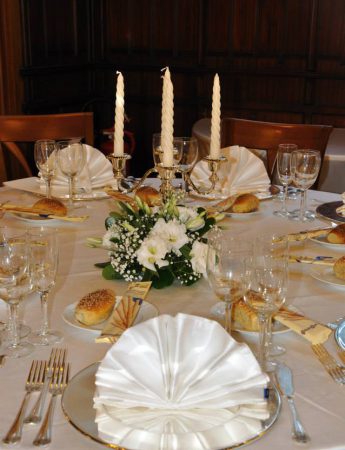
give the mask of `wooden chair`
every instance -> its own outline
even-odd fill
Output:
[[[61,140],[76,137],[83,138],[86,144],[93,145],[94,138],[93,119],[93,113],[89,112],[80,112],[76,113],[43,115],[22,115],[18,116],[0,115],[0,143],[15,157],[22,167],[27,176],[32,176],[32,172],[29,164],[17,143],[26,143],[35,142],[36,140],[45,139]]]
[[[222,147],[233,145],[238,145],[243,146],[249,149],[264,150],[267,152],[267,169],[271,179],[274,173],[277,150],[279,144],[286,143],[296,144],[301,149],[312,149],[320,151],[322,161],[323,160],[328,140],[333,127],[324,125],[296,124],[289,124],[265,122],[233,118],[224,118],[221,125],[222,143]]]

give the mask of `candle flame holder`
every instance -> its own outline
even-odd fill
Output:
[[[222,163],[226,162],[227,158],[223,156],[216,158],[204,157],[203,160],[207,162],[210,172],[209,180],[211,184],[209,188],[203,189],[194,184],[190,176],[190,171],[186,172],[180,169],[178,164],[170,166],[165,166],[161,163],[156,164],[155,167],[149,169],[137,183],[130,187],[124,183],[125,179],[124,175],[126,163],[132,156],[125,154],[118,156],[112,154],[107,156],[112,164],[114,176],[116,183],[115,190],[124,193],[128,193],[135,192],[144,182],[151,173],[156,173],[161,180],[160,193],[164,204],[171,196],[175,188],[173,184],[176,173],[179,173],[185,176],[185,180],[189,186],[199,194],[208,194],[214,191],[216,184],[219,179],[218,175],[219,167]]]

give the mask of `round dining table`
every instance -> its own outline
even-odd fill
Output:
[[[49,296],[49,320],[52,328],[63,333],[64,341],[58,346],[67,348],[67,358],[71,365],[72,376],[88,366],[103,359],[111,344],[95,342],[97,333],[71,325],[64,318],[64,309],[82,298],[86,294],[99,288],[112,288],[119,296],[126,291],[127,285],[125,281],[104,280],[95,263],[108,261],[107,250],[87,247],[86,240],[91,237],[100,237],[105,233],[104,220],[114,207],[114,199],[102,199],[79,202],[73,214],[90,216],[84,223],[69,223],[57,220],[44,220],[24,219],[7,212],[1,220],[0,224],[23,229],[38,226],[47,226],[57,230],[59,242],[59,268],[56,284]],[[277,358],[292,368],[295,390],[295,400],[301,420],[311,440],[303,448],[317,450],[345,450],[345,386],[334,381],[313,353],[310,341],[288,329],[283,333],[273,334],[274,342],[285,347],[286,352]],[[289,285],[287,303],[293,306],[306,316],[322,323],[332,322],[345,315],[345,287],[327,283],[312,277],[313,266],[295,263],[289,265]],[[269,232],[283,234],[321,227],[331,226],[331,221],[318,217],[314,222],[302,223],[273,215],[273,211],[281,207],[281,202],[276,196],[261,201],[259,211],[253,214],[226,217],[222,224],[225,234],[236,234],[239,240],[251,240],[260,234]],[[174,315],[179,312],[214,319],[211,309],[218,301],[204,278],[189,287],[176,284],[161,290],[151,288],[146,300],[154,305],[160,313]],[[51,351],[50,347],[36,346],[33,354],[25,358],[13,359],[7,358],[0,369],[1,391],[0,414],[0,437],[4,436],[12,423],[18,410],[23,397],[26,377],[33,359],[48,360]],[[64,415],[59,402],[55,412],[51,450],[97,450],[105,447],[77,430]],[[281,411],[275,423],[261,438],[247,446],[254,450],[281,449],[295,449],[299,446],[292,440],[292,430],[290,413],[286,399],[283,398]],[[290,253],[307,256],[317,256],[321,255],[339,257],[345,254],[345,246],[340,246],[340,251],[311,240],[291,244]],[[20,319],[34,330],[39,328],[41,316],[38,294],[33,293],[21,302]],[[38,199],[34,194],[4,186],[0,190],[0,203],[8,201],[12,203],[30,205]],[[308,207],[312,210],[322,203],[340,200],[340,195],[310,190],[308,194]],[[23,449],[35,448],[32,443],[39,429],[39,425],[24,425],[23,436],[18,448]],[[257,333],[250,334],[233,331],[233,339],[248,343],[254,350],[258,341]],[[325,345],[335,358],[339,349],[332,333]],[[0,320],[6,320],[6,304],[0,301]],[[299,199],[288,201],[288,209],[297,209],[299,204]],[[0,448],[6,447],[0,440]],[[32,397],[30,405],[35,401]]]

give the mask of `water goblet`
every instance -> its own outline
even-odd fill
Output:
[[[156,132],[153,136],[152,144],[153,152],[153,157],[155,166],[162,165],[163,161],[163,151],[161,147],[161,134]],[[183,143],[181,138],[177,138],[173,137],[173,164],[178,165],[182,157]]]
[[[56,163],[57,145],[54,140],[39,140],[35,142],[34,151],[34,157],[36,165],[46,185],[46,197],[51,199],[51,181],[54,175],[56,168]]]
[[[305,222],[306,221],[311,221],[315,219],[315,214],[308,211],[306,211],[307,191],[315,182],[319,173],[321,164],[321,157],[319,151],[311,150],[297,150],[292,152],[291,165],[292,174],[294,185],[302,190],[301,196],[300,209],[289,217],[294,220]]]
[[[179,162],[179,168],[182,174],[183,186],[185,194],[189,193],[188,192],[188,186],[186,180],[186,175],[191,172],[195,165],[197,161],[198,155],[198,140],[194,137],[181,137],[182,143],[183,143],[182,154],[181,158]]]
[[[34,349],[32,345],[26,342],[20,341],[18,318],[18,309],[20,301],[32,290],[29,253],[26,233],[22,234],[16,229],[10,237],[10,233],[1,235],[0,250],[0,296],[9,306],[9,313],[7,329],[8,339],[7,344],[4,345],[4,351],[7,356],[12,358],[16,358],[30,355]]]
[[[58,266],[58,252],[57,235],[56,230],[50,229],[39,228],[30,231],[29,238],[31,261],[31,270],[33,287],[40,295],[42,314],[42,322],[40,330],[34,332],[29,335],[28,340],[35,345],[49,345],[61,342],[62,336],[60,332],[54,330],[50,330],[48,316],[48,296],[55,283]]]
[[[58,154],[57,152],[58,160],[58,164],[61,171],[68,179],[69,199],[69,206],[71,210],[73,207],[73,195],[74,189],[75,177],[80,173],[84,166],[86,161],[86,155],[82,143],[77,139],[72,139],[68,141],[62,141],[58,142]]]
[[[208,249],[207,254],[206,269],[208,281],[215,294],[220,300],[225,302],[225,329],[231,335],[232,321],[232,305],[243,297],[244,291],[243,277],[245,272],[245,267],[244,263],[245,259],[251,253],[251,246],[246,242],[241,242],[237,236],[227,236],[222,232],[218,230],[208,235]]]
[[[277,171],[279,180],[283,186],[284,189],[283,194],[283,202],[281,210],[274,211],[274,215],[281,217],[288,217],[289,215],[286,204],[289,184],[292,182],[291,161],[292,152],[297,150],[297,145],[293,144],[281,144],[278,146],[277,157]]]
[[[273,369],[267,363],[267,325],[268,321],[281,307],[284,303],[286,298],[287,288],[288,268],[287,259],[278,257],[269,253],[265,254],[254,251],[252,257],[247,258],[245,265],[245,281],[246,289],[244,295],[244,299],[247,305],[253,309],[258,315],[260,331],[258,358],[263,371],[269,371]]]

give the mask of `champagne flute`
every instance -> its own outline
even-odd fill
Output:
[[[225,302],[225,329],[231,335],[232,319],[232,305],[236,302],[241,299],[244,293],[244,286],[243,279],[245,266],[244,264],[245,258],[251,253],[251,248],[248,242],[241,241],[237,236],[228,236],[220,230],[216,230],[208,235],[208,247],[206,269],[208,281],[215,294],[220,300]]]
[[[80,173],[84,166],[86,161],[86,157],[84,149],[82,144],[79,139],[72,139],[68,141],[62,141],[58,142],[58,164],[61,171],[68,179],[69,195],[69,206],[71,210],[73,207],[73,189],[75,181],[75,177]]]
[[[20,341],[18,319],[18,307],[21,300],[32,290],[29,253],[28,249],[27,234],[17,234],[15,230],[12,235],[8,234],[2,234],[1,238],[0,253],[0,297],[9,304],[8,338],[8,344],[4,347],[5,354],[9,357],[16,358],[26,356],[32,353],[34,349],[32,345],[26,342]]]
[[[34,149],[34,157],[36,165],[40,172],[42,177],[45,182],[46,186],[46,197],[51,199],[51,181],[54,175],[56,168],[56,160],[57,146],[55,140],[39,140],[35,142]]]
[[[40,330],[34,332],[29,335],[28,340],[35,345],[49,345],[61,342],[62,338],[62,334],[57,331],[50,330],[48,318],[48,296],[55,283],[58,265],[58,253],[57,234],[56,230],[51,229],[47,229],[41,228],[31,230],[29,235],[30,243],[31,265],[32,280],[34,289],[39,293],[41,302],[42,316],[43,316]]]
[[[277,167],[278,177],[280,181],[284,188],[283,197],[283,204],[281,210],[274,211],[274,215],[281,217],[288,217],[289,215],[286,204],[289,184],[292,182],[291,161],[292,152],[297,150],[297,145],[293,144],[281,144],[278,146],[277,159]]]
[[[319,173],[321,164],[321,157],[319,151],[311,150],[297,150],[292,152],[291,165],[292,175],[294,184],[302,190],[300,208],[295,214],[291,214],[290,216],[293,220],[306,221],[311,221],[315,219],[315,214],[307,211],[306,212],[307,189],[311,187],[315,182]]]
[[[179,168],[182,174],[184,193],[186,194],[188,191],[188,186],[186,180],[187,176],[192,170],[197,161],[198,155],[198,140],[194,137],[181,137],[182,143],[183,143],[182,152],[181,158],[179,162]]]
[[[261,367],[263,371],[268,371],[272,369],[267,363],[267,324],[272,315],[278,311],[284,303],[286,298],[287,289],[288,267],[287,258],[280,258],[273,254],[269,253],[262,253],[254,250],[253,256],[246,260],[245,280],[246,288],[244,296],[245,303],[255,311],[258,315],[260,329],[259,348],[258,356]]]

